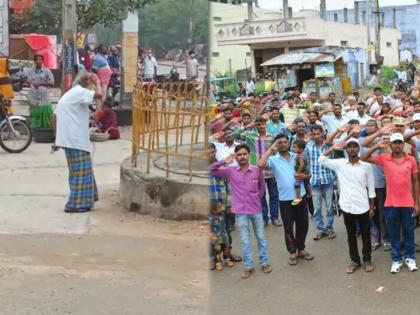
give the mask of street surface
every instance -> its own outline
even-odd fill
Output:
[[[0,315],[123,315],[162,315],[171,314],[188,315],[203,314],[208,303],[209,289],[207,266],[207,226],[201,222],[183,222],[167,221],[126,211],[119,205],[118,194],[120,162],[130,154],[132,144],[128,141],[130,130],[124,129],[122,140],[96,143],[93,158],[95,175],[99,186],[100,200],[93,212],[85,214],[65,214],[63,208],[68,194],[67,167],[63,151],[49,154],[50,145],[33,143],[26,152],[14,156],[0,150],[0,249]]]
[[[273,272],[267,275],[258,268],[256,273],[246,280],[241,280],[240,276],[243,266],[239,264],[232,269],[219,272],[211,272],[211,297],[210,314],[270,315],[274,314],[289,315],[301,314],[324,315],[370,315],[374,314],[389,315],[401,314],[416,315],[420,313],[420,271],[411,273],[404,266],[399,274],[394,275],[389,272],[390,264],[390,253],[383,251],[382,246],[373,253],[372,261],[376,269],[369,274],[360,269],[350,276],[345,273],[345,268],[349,262],[347,240],[343,219],[335,217],[335,227],[337,234],[337,239],[331,240],[325,238],[319,241],[312,241],[315,232],[311,221],[307,242],[307,250],[316,258],[312,261],[304,261],[299,258],[297,266],[289,266],[287,262],[288,256],[285,245],[283,227],[275,227],[270,225],[265,229]],[[234,232],[234,253],[240,253],[238,233]],[[254,241],[253,253],[256,260],[257,258],[256,245]],[[420,239],[420,229],[416,229],[417,239]],[[361,240],[359,240],[359,251],[361,255]]]

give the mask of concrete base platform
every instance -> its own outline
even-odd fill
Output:
[[[203,175],[203,169],[197,171],[190,182],[187,174],[180,171],[185,161],[170,161],[171,168],[177,171],[173,173],[170,173],[168,179],[165,171],[161,169],[161,156],[153,156],[153,162],[150,168],[150,173],[146,172],[145,158],[144,154],[139,157],[137,167],[132,167],[131,158],[124,160],[121,166],[119,194],[122,205],[127,209],[141,213],[174,220],[190,220],[203,219],[207,218],[209,209],[209,198],[208,177]],[[207,169],[207,162],[203,161],[198,163]]]

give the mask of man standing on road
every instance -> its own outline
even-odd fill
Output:
[[[286,246],[290,255],[288,265],[297,265],[297,258],[302,258],[306,260],[312,260],[314,257],[305,251],[305,243],[308,230],[308,212],[306,209],[306,193],[303,181],[310,177],[308,175],[295,173],[296,157],[294,153],[289,152],[289,138],[285,135],[281,134],[276,136],[275,142],[266,152],[258,163],[258,167],[265,168],[267,165],[272,171],[277,183],[279,194],[280,212],[284,226]],[[292,206],[292,202],[295,198],[295,188],[294,186],[295,180],[302,181],[300,188],[302,200],[298,205]],[[273,156],[272,153],[278,149],[279,154]]]
[[[321,155],[318,160],[320,164],[334,170],[337,175],[340,186],[340,193],[339,202],[342,210],[348,238],[349,251],[351,262],[347,268],[345,273],[352,274],[361,264],[357,241],[356,223],[359,222],[363,243],[363,256],[364,268],[366,272],[370,272],[374,270],[371,261],[371,250],[372,252],[369,222],[369,218],[372,218],[374,213],[375,191],[375,185],[372,167],[368,163],[360,161],[358,153],[360,149],[359,141],[355,138],[350,138],[346,143],[346,151],[349,159],[329,159],[328,156],[335,150],[342,150],[344,145],[340,143],[330,148]]]
[[[190,50],[186,59],[186,79],[189,81],[193,80],[198,79],[199,71],[199,65],[198,61],[195,56],[195,54],[193,50]]]
[[[417,216],[420,214],[419,199],[419,191],[418,168],[414,157],[410,156],[403,152],[404,138],[402,134],[398,133],[391,134],[390,140],[384,140],[367,149],[361,158],[362,160],[382,166],[386,179],[386,198],[384,211],[388,229],[389,236],[392,248],[391,253],[392,263],[390,273],[398,273],[403,265],[402,260],[402,251],[409,271],[417,271],[417,267],[415,257],[415,226],[413,216]],[[389,144],[391,148],[392,153],[384,153],[371,157],[376,150],[386,148]],[[402,228],[404,239],[404,247],[402,250],[400,236]],[[414,192],[414,197],[413,199],[412,188]]]
[[[56,141],[53,149],[63,148],[66,155],[69,171],[70,196],[65,207],[65,212],[84,212],[89,211],[94,207],[94,203],[98,200],[98,195],[97,188],[93,172],[91,157],[92,147],[90,142],[89,129],[89,106],[93,103],[94,99],[98,100],[102,99],[102,93],[101,84],[97,76],[90,74],[84,74],[80,79],[79,84],[74,87],[64,94],[59,101],[55,112],[56,118]],[[97,90],[93,91],[88,89],[93,81]]]
[[[143,61],[143,72],[142,76],[144,81],[147,82],[153,81],[156,78],[157,74],[157,67],[158,65],[156,60],[154,56],[152,56],[152,51],[150,47],[145,50],[146,54],[146,55]]]
[[[259,254],[260,263],[264,273],[270,273],[272,269],[268,262],[268,256],[261,206],[261,199],[265,191],[265,183],[263,170],[249,164],[249,158],[250,148],[245,144],[235,147],[235,154],[229,155],[226,159],[211,164],[210,169],[211,175],[221,177],[227,178],[231,185],[232,189],[232,211],[236,217],[236,222],[240,237],[243,258],[245,269],[240,278],[245,279],[251,276],[255,271],[255,263],[252,256],[249,221],[251,221],[257,241]],[[239,166],[226,167],[226,165],[232,164],[235,158]]]
[[[319,125],[313,125],[311,129],[312,135],[312,140],[309,141],[305,149],[305,157],[306,155],[310,165],[311,176],[310,180],[314,209],[313,220],[318,231],[313,240],[320,240],[326,236],[330,239],[334,239],[336,235],[333,228],[334,216],[332,204],[333,200],[334,184],[335,175],[332,170],[322,165],[318,161],[319,157],[331,147],[324,142],[324,133],[323,128]],[[326,217],[327,221],[325,225],[322,210],[323,200],[326,206]]]
[[[250,93],[255,93],[255,84],[251,77],[249,77],[245,84],[246,96],[249,96]]]

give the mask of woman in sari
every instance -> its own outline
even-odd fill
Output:
[[[56,120],[56,140],[53,150],[63,148],[65,152],[69,171],[69,179],[70,193],[67,204],[65,206],[65,212],[86,212],[91,210],[98,199],[98,192],[93,171],[91,158],[92,146],[90,141],[89,124],[89,105],[93,103],[94,99],[102,99],[102,91],[100,85],[99,79],[91,74],[85,73],[79,78],[79,83],[64,94],[59,101],[55,112]],[[95,90],[89,90],[93,81],[96,88]]]
[[[106,101],[105,100],[107,96],[107,92],[110,81],[111,75],[112,75],[112,71],[109,65],[107,58],[107,49],[105,45],[101,44],[98,48],[95,57],[92,68],[93,72],[98,76],[100,81],[103,93],[103,96],[102,101]]]
[[[52,72],[47,68],[43,66],[44,58],[42,55],[35,55],[34,59],[35,67],[24,72],[22,78],[25,82],[30,84],[30,89],[27,95],[27,98],[30,105],[31,128],[52,128],[52,121],[53,111],[49,95],[49,91],[48,88],[54,86],[54,78]]]

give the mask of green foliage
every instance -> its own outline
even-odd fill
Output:
[[[207,43],[208,35],[208,0],[166,0],[164,1],[159,1],[153,5],[146,6],[139,11],[140,25],[140,41],[142,46],[150,46],[154,48],[160,48],[165,49],[174,47],[183,48],[188,44],[201,44]],[[193,23],[192,42],[189,43],[190,35],[190,16]]]
[[[77,10],[79,30],[86,30],[98,24],[111,28],[126,18],[129,12],[135,12],[147,4],[151,4],[157,1],[164,2],[163,0],[79,0]],[[36,0],[33,7],[27,10],[22,17],[18,17],[12,14],[10,18],[10,32],[14,34],[21,34],[37,32],[38,33],[57,35],[62,33],[61,27],[62,23],[62,1],[54,0]]]
[[[236,98],[237,94],[237,89],[236,80],[228,80],[230,81],[218,82],[216,84],[219,92],[225,92],[227,97],[230,98]],[[215,78],[219,78],[234,77],[234,73],[230,71],[227,71],[223,73],[217,71],[214,75]]]
[[[263,93],[264,91],[265,93],[265,82],[264,80],[260,80],[259,82],[258,80],[255,86],[255,93],[257,96]]]
[[[382,90],[383,95],[388,95],[392,93],[393,85],[393,81],[395,77],[395,72],[394,72],[396,68],[395,66],[382,66],[380,70],[380,82],[381,82],[378,86],[377,84],[373,85],[369,85],[368,89],[371,90],[376,87],[379,86]]]

